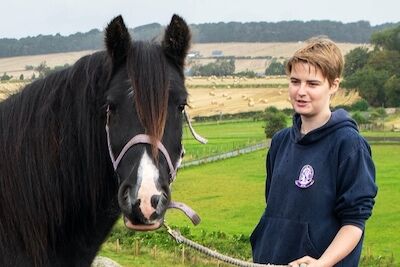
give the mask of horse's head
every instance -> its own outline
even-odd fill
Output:
[[[112,62],[112,77],[106,94],[107,118],[107,136],[110,154],[116,172],[120,180],[118,200],[127,227],[138,230],[151,230],[162,226],[164,215],[170,201],[170,185],[175,177],[175,173],[183,156],[182,137],[182,114],[187,101],[187,93],[184,83],[183,67],[190,41],[190,31],[184,20],[175,14],[166,29],[164,38],[161,44],[153,42],[133,42],[121,17],[115,18],[107,27],[105,40],[108,54]]]

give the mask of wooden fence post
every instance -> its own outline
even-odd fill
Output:
[[[153,250],[153,258],[156,258],[157,254],[156,256],[157,252],[157,247],[158,246],[154,245]]]
[[[181,263],[184,264],[185,262],[185,247],[183,244],[182,249],[182,258]]]
[[[119,239],[117,239],[116,242],[116,251],[117,253],[120,252],[120,246]]]
[[[135,245],[135,256],[139,256],[140,252],[140,244],[139,240],[136,239],[135,242],[134,247]]]

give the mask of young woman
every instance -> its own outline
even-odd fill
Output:
[[[289,79],[289,96],[295,113],[292,127],[284,129],[274,135],[267,157],[266,209],[251,236],[253,260],[260,263],[289,264],[296,267],[304,262],[308,267],[321,266],[358,266],[362,245],[365,222],[371,215],[377,190],[375,182],[375,170],[369,145],[359,134],[356,124],[342,108],[331,113],[329,100],[338,89],[343,68],[343,57],[339,49],[331,40],[318,38],[310,40],[302,49],[298,50],[288,62],[286,68]]]

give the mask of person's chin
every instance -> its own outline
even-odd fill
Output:
[[[295,112],[301,115],[308,115],[312,113],[310,109],[306,107],[294,107]]]

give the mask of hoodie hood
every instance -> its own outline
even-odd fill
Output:
[[[356,123],[344,109],[339,109],[331,113],[331,116],[327,123],[322,126],[311,131],[303,136],[300,131],[301,127],[301,119],[300,115],[296,113],[293,117],[293,126],[291,129],[291,139],[296,143],[303,145],[309,144],[317,141],[321,139],[340,128],[346,127],[350,127],[358,132],[358,128]]]

